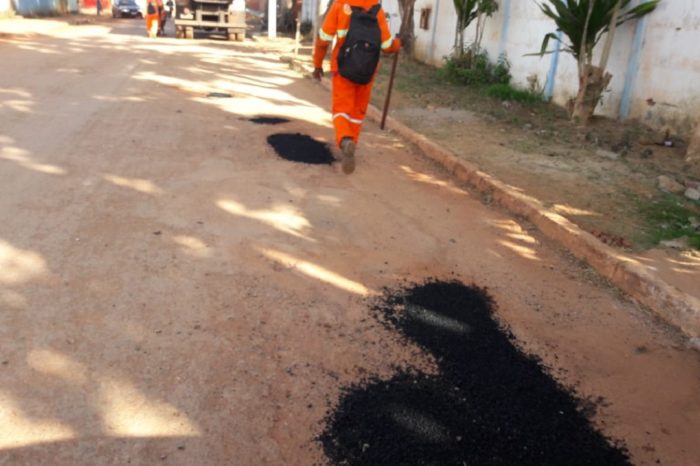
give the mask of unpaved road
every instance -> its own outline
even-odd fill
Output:
[[[103,24],[53,28],[45,35],[0,37],[0,464],[237,464],[311,464],[324,460],[315,438],[329,403],[337,400],[341,387],[366,374],[391,375],[392,365],[408,362],[412,357],[369,317],[367,299],[385,287],[428,277],[457,278],[489,288],[498,305],[498,314],[528,350],[540,356],[556,376],[582,396],[606,399],[595,420],[608,436],[625,441],[637,464],[700,465],[700,358],[677,337],[619,296],[520,221],[484,205],[399,140],[369,124],[360,149],[358,171],[348,178],[336,167],[299,165],[278,159],[264,139],[276,131],[297,131],[330,140],[327,92],[299,78],[254,43],[234,44],[213,40],[145,40],[141,22],[108,21]],[[295,121],[285,126],[256,126],[245,119],[258,114],[282,115]],[[231,99],[206,98],[211,91],[232,93]]]

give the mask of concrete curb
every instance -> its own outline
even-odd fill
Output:
[[[514,214],[524,217],[537,226],[546,237],[561,244],[577,258],[585,261],[600,274],[637,302],[650,308],[665,321],[680,329],[691,338],[700,336],[700,300],[681,291],[655,276],[645,267],[634,259],[608,246],[564,217],[546,208],[536,199],[527,195],[481,171],[475,166],[461,159],[449,150],[437,144],[393,118],[387,117],[386,127],[418,147],[430,158],[440,164],[459,180],[467,183],[481,193],[490,195],[498,204]],[[376,122],[381,122],[381,111],[371,104],[366,115]],[[306,74],[312,70],[302,63],[289,60],[293,68]],[[330,91],[330,83],[325,79],[321,84]]]

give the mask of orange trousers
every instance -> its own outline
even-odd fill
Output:
[[[358,142],[361,129],[369,102],[373,85],[373,81],[364,85],[357,84],[343,77],[338,73],[334,73],[332,83],[332,106],[333,122],[336,132],[336,142],[339,146],[343,138],[350,137],[357,143]]]
[[[147,33],[149,37],[156,37],[159,29],[160,15],[158,14],[154,14],[152,15],[146,15],[145,19],[146,21],[146,25]]]

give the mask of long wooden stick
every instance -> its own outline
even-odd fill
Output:
[[[399,52],[397,52],[393,58],[393,60],[391,72],[384,106],[383,111],[380,127],[383,131],[385,128],[385,124],[389,108],[393,86],[398,63],[399,59]]]
[[[397,51],[394,56],[390,76],[385,103],[384,105],[380,128],[384,130],[390,104],[391,96],[396,72],[398,64],[400,51]],[[405,26],[409,14],[412,14],[413,8],[411,7],[404,12],[404,16],[402,19],[401,29]]]

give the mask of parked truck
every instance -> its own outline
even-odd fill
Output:
[[[174,21],[176,30],[176,38],[194,39],[194,29],[200,29],[210,32],[222,32],[227,35],[228,40],[244,41],[245,37],[246,25],[246,17],[245,0],[176,0],[175,17]]]

